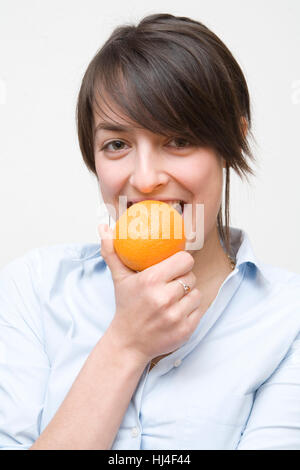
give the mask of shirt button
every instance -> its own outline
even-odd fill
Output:
[[[139,433],[139,429],[137,427],[133,427],[131,430],[131,433],[132,437],[137,437]]]
[[[175,367],[178,367],[182,362],[182,360],[181,359],[177,359],[174,364]]]

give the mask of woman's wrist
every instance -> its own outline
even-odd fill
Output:
[[[132,365],[134,369],[144,369],[147,365],[151,359],[147,357],[137,349],[132,346],[130,346],[123,341],[122,340],[122,336],[116,330],[112,323],[105,333],[105,341],[109,342],[111,353],[116,361],[120,362],[122,365],[127,364]]]

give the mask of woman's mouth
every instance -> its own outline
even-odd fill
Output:
[[[184,207],[185,201],[181,200],[172,200],[168,201],[161,201],[168,204],[174,208],[176,210],[177,210],[180,215],[183,215],[184,211]],[[128,201],[127,204],[127,209],[132,205],[135,203],[131,201]]]

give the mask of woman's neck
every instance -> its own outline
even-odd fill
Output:
[[[192,270],[197,278],[197,287],[200,289],[212,283],[214,284],[220,282],[220,280],[225,279],[232,270],[230,261],[221,244],[218,231],[216,224],[214,228],[205,241],[204,245],[201,250],[189,251],[195,259],[195,263]]]

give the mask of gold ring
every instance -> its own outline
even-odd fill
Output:
[[[191,290],[190,286],[186,284],[182,281],[178,279],[177,279],[179,283],[183,286],[184,290],[184,294],[187,294]]]

